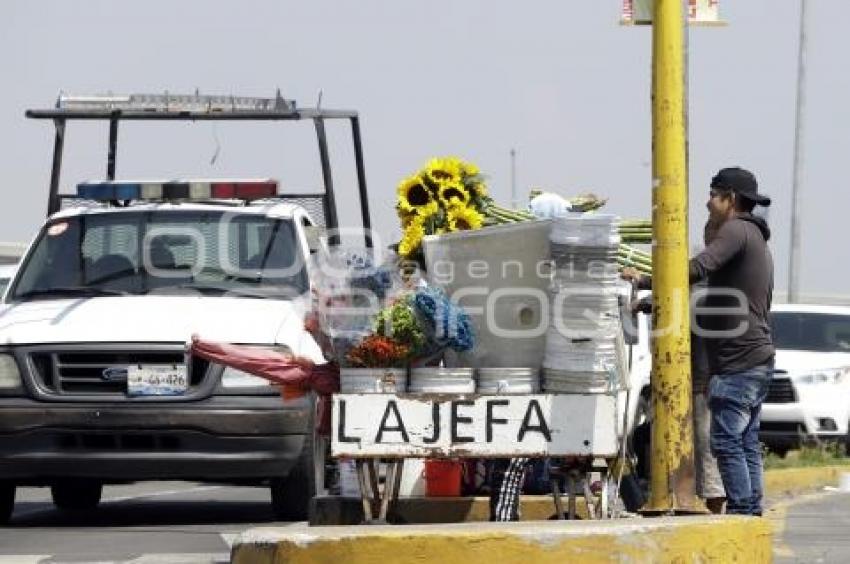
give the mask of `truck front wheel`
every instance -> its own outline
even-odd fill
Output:
[[[270,484],[272,508],[276,518],[283,521],[299,521],[308,519],[310,502],[316,493],[316,472],[315,465],[318,461],[315,455],[314,438],[313,432],[306,434],[302,451],[297,462],[286,477],[273,479]]]
[[[8,523],[14,508],[15,495],[16,489],[15,484],[4,481],[0,481],[0,525]]]
[[[844,440],[844,455],[846,456],[850,456],[850,421],[848,421],[848,432]]]
[[[95,508],[100,503],[102,492],[102,484],[96,481],[82,480],[70,480],[56,483],[51,486],[51,493],[53,501],[56,507],[63,510],[86,510]]]

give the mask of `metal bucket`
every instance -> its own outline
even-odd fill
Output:
[[[405,368],[340,368],[340,393],[402,393],[406,391],[407,379],[407,373]]]
[[[477,373],[477,393],[484,394],[531,394],[539,392],[540,386],[539,369],[520,367],[510,368],[496,367],[498,368],[478,368]]]
[[[522,222],[424,237],[423,248],[430,282],[442,288],[467,311],[472,321],[475,340],[474,350],[460,353],[447,351],[445,361],[447,366],[500,367],[528,366],[540,368],[545,344],[545,330],[548,324],[548,298],[546,294],[551,276],[549,265],[549,234],[551,220]]]
[[[452,368],[432,367],[412,368],[408,389],[409,393],[475,393],[475,388],[474,372],[472,368]]]
[[[585,372],[560,370],[548,368],[543,368],[542,386],[544,391],[550,393],[562,393],[585,394],[608,393],[618,389],[619,383],[609,372]]]

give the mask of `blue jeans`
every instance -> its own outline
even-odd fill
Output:
[[[760,423],[761,405],[767,395],[774,364],[772,359],[767,363],[739,373],[715,375],[709,384],[709,400],[711,411],[710,445],[712,453],[716,458],[727,497],[727,514],[761,515],[763,490],[762,469],[762,454],[758,436]]]

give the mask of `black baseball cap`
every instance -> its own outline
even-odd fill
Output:
[[[748,170],[738,167],[722,168],[712,179],[709,187],[731,191],[748,200],[762,206],[768,206],[772,203],[770,197],[758,193],[757,189],[758,185],[755,176]]]

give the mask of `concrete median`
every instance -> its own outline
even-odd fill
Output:
[[[732,516],[701,516],[621,519],[608,521],[547,521],[554,511],[551,496],[523,496],[523,523],[488,523],[486,498],[417,498],[402,500],[397,511],[403,520],[434,523],[430,524],[344,527],[312,526],[302,523],[276,528],[259,528],[246,531],[233,545],[232,558],[235,563],[304,563],[345,562],[350,564],[381,562],[404,564],[438,560],[441,564],[550,563],[572,561],[591,562],[649,562],[732,561],[757,563],[771,561],[772,524],[770,520]],[[841,473],[850,471],[850,465],[772,470],[765,472],[765,493],[771,501],[814,491],[836,483]],[[579,499],[579,517],[586,517],[585,505]],[[449,517],[462,523],[436,523]],[[335,521],[325,513],[324,522]],[[350,516],[336,521],[345,524]],[[356,513],[358,504],[351,505]]]
[[[247,531],[232,546],[232,561],[237,564],[292,563],[296,564],[342,562],[349,564],[371,563],[418,564],[424,562],[457,563],[550,564],[577,561],[585,563],[620,562],[739,562],[758,563],[771,561],[771,525],[764,519],[728,516],[646,518],[606,521],[562,521],[503,523],[475,523],[397,526],[329,527],[310,527],[300,524],[279,528],[260,528]]]

